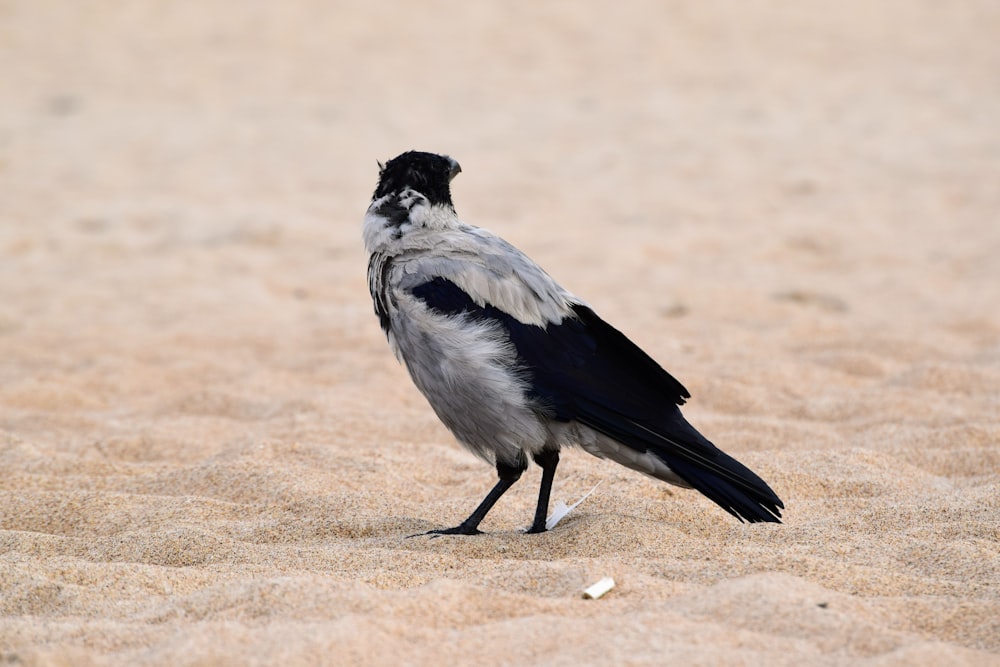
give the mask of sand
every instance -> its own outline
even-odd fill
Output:
[[[0,7],[0,663],[15,665],[524,665],[1000,665],[1000,12],[996,2],[429,2],[9,2]],[[512,240],[678,376],[695,396],[684,412],[707,436],[769,480],[788,507],[783,525],[741,525],[695,492],[672,488],[577,450],[564,453],[553,496],[572,503],[600,481],[599,489],[550,533],[527,537],[540,472],[533,467],[491,513],[479,538],[406,538],[463,519],[494,482],[494,471],[455,444],[390,354],[369,303],[359,226],[381,161],[410,148],[448,152],[465,168],[453,187],[459,214]],[[608,575],[618,586],[601,600],[582,600],[581,590]]]

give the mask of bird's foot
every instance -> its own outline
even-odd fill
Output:
[[[461,524],[452,528],[431,530],[426,532],[407,536],[410,538],[424,536],[429,536],[433,538],[439,537],[443,535],[478,535],[483,533],[474,526],[469,526],[465,524]]]
[[[525,530],[525,534],[535,534],[548,532],[544,521],[540,524],[535,523],[532,526]]]

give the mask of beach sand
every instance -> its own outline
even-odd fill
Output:
[[[42,2],[11,0],[0,4],[0,662],[15,665],[613,665],[998,665],[1000,661],[1000,15],[995,2],[502,2]],[[495,471],[456,445],[392,356],[371,309],[359,227],[377,178],[377,163],[410,148],[449,153],[465,168],[452,187],[459,215],[514,242],[677,376],[693,394],[684,414],[715,443],[766,478],[787,505],[782,525],[742,525],[707,500],[572,449],[563,455],[552,498],[573,502],[599,483],[595,493],[548,534],[526,536],[541,473],[533,466],[486,519],[482,537],[407,538],[410,534],[459,523],[495,482]],[[581,590],[608,575],[618,584],[601,600],[582,600]]]

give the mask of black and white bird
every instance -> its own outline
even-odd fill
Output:
[[[364,221],[364,241],[369,254],[368,277],[376,314],[391,346],[440,419],[463,445],[496,468],[500,480],[471,515],[455,528],[429,531],[436,534],[479,534],[478,526],[499,498],[520,478],[531,457],[544,471],[530,533],[544,532],[552,483],[562,447],[572,445],[674,485],[696,489],[743,522],[780,522],[782,501],[759,476],[712,444],[684,419],[678,407],[690,396],[686,388],[625,336],[561,286],[522,252],[489,231],[464,223],[456,216],[449,185],[462,168],[451,157],[411,150],[380,166],[379,180]]]

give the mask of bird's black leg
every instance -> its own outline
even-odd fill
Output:
[[[521,476],[523,472],[527,467],[527,462],[522,452],[516,465],[511,466],[498,461],[496,465],[499,478],[497,483],[471,515],[459,525],[452,528],[427,531],[424,535],[471,535],[480,534],[478,526],[499,499]]]
[[[533,458],[536,463],[541,466],[543,471],[536,510],[532,526],[525,532],[530,533],[540,533],[546,531],[546,523],[552,483],[559,460],[559,452],[555,450],[546,450],[537,454]]]

